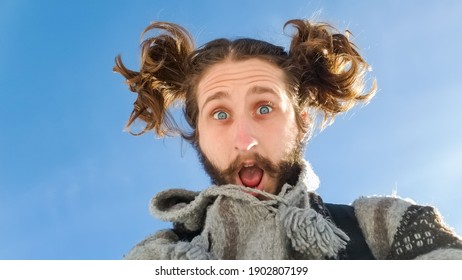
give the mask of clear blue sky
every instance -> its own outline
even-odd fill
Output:
[[[199,190],[209,185],[209,180],[199,166],[195,152],[188,144],[177,139],[158,140],[153,132],[137,138],[122,131],[136,96],[129,92],[121,76],[112,72],[115,56],[121,54],[128,66],[138,68],[139,42],[141,31],[153,20],[173,21],[186,27],[196,38],[199,45],[213,38],[248,36],[287,46],[289,40],[282,33],[282,25],[291,18],[313,18],[331,23],[341,30],[350,29],[363,54],[372,66],[380,91],[369,105],[340,116],[333,125],[315,136],[309,144],[306,155],[321,179],[320,193],[326,202],[349,203],[361,195],[389,195],[394,192],[417,202],[436,206],[450,226],[462,234],[462,113],[460,107],[462,100],[461,65],[462,1],[304,1],[298,0],[274,1],[176,1],[100,1],[2,0],[0,4],[0,259],[120,259],[136,243],[151,233],[168,225],[155,220],[148,212],[148,202],[153,195],[162,189],[177,187]]]

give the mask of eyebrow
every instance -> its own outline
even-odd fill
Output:
[[[248,91],[248,93],[253,94],[259,94],[268,93],[273,94],[278,96],[277,92],[272,88],[263,86],[252,86]],[[214,100],[225,98],[229,98],[229,93],[224,91],[218,91],[207,97],[204,103],[201,108],[201,112],[206,105],[208,103]]]
[[[260,86],[255,86],[249,89],[249,93],[256,94],[268,93],[278,95],[278,94],[274,89],[270,87]]]
[[[229,93],[228,93],[224,91],[219,91],[214,93],[208,97],[206,99],[204,103],[201,108],[201,113],[206,104],[214,100],[225,98],[229,97]]]

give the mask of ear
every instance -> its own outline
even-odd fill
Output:
[[[309,119],[307,108],[306,108],[302,110],[300,114],[302,120],[305,125],[308,125],[309,120],[310,122],[310,117]]]
[[[308,108],[304,108],[299,114],[300,114],[301,125],[303,126],[305,131],[304,132],[300,131],[300,136],[299,134],[300,140],[307,138],[307,134],[308,135],[311,135],[311,131],[313,126],[312,121],[313,121],[308,111]],[[309,139],[310,136],[308,136]]]

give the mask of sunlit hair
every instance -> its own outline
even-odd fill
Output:
[[[295,19],[287,22],[283,27],[293,26],[294,30],[288,52],[283,48],[264,41],[246,38],[233,40],[219,39],[211,41],[199,48],[195,48],[194,41],[189,32],[179,25],[165,22],[154,22],[144,30],[143,37],[148,31],[157,30],[158,35],[145,39],[141,46],[141,66],[139,71],[128,70],[122,62],[121,57],[117,56],[114,70],[125,77],[131,91],[137,93],[137,98],[127,124],[129,128],[138,119],[146,124],[141,132],[132,134],[139,135],[152,130],[160,137],[178,135],[197,145],[197,86],[203,74],[209,67],[225,60],[240,61],[252,58],[258,58],[271,63],[282,69],[286,77],[287,91],[293,103],[298,127],[304,132],[310,129],[312,122],[304,122],[300,113],[307,108],[323,114],[323,124],[331,122],[337,114],[347,111],[357,103],[369,101],[376,92],[375,80],[369,89],[365,88],[368,65],[358,52],[357,48],[349,39],[349,31],[345,35],[338,33],[330,24],[320,23],[312,23],[306,20]],[[187,131],[179,127],[170,113],[168,108],[179,102],[184,105],[184,115],[191,129]]]

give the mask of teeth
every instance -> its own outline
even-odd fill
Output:
[[[244,167],[250,167],[254,166],[254,164],[244,164]]]

